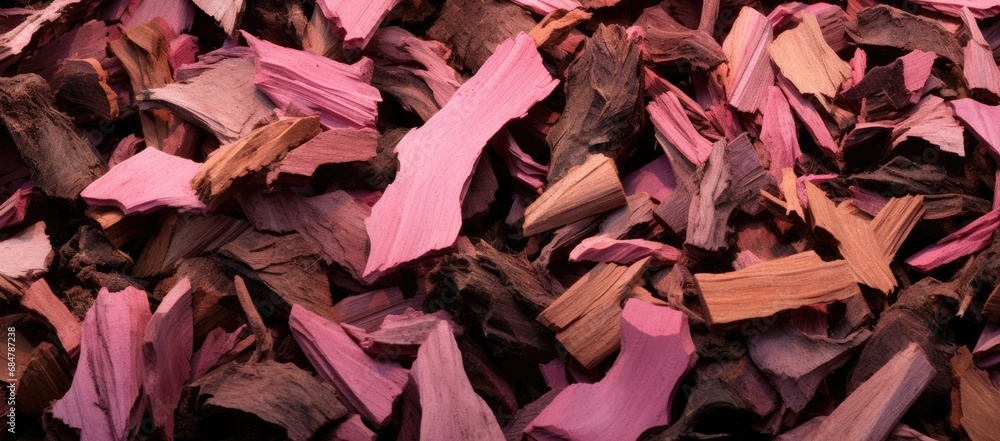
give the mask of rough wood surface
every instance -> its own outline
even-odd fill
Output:
[[[548,181],[550,185],[557,183],[574,167],[587,161],[590,155],[601,154],[616,160],[635,139],[642,125],[642,103],[644,76],[640,61],[641,53],[638,41],[627,34],[626,29],[620,26],[600,26],[587,41],[582,51],[570,66],[563,87],[567,97],[567,110],[552,127],[547,137],[552,159],[549,168]]]
[[[0,79],[0,116],[23,159],[44,192],[49,196],[69,202],[75,200],[86,186],[105,173],[107,168],[94,149],[73,126],[69,117],[54,106],[54,97],[52,91],[42,78],[32,73]]]
[[[221,147],[209,156],[192,179],[190,184],[197,192],[199,198],[212,210],[232,195],[238,180],[275,162],[281,158],[290,150],[302,144],[320,133],[319,119],[314,117],[290,118],[278,121],[259,128],[234,142]]]
[[[190,385],[200,399],[201,405],[209,409],[231,409],[249,413],[285,429],[287,438],[296,441],[307,441],[321,428],[346,416],[349,412],[339,401],[334,389],[293,364],[267,361],[260,363],[247,363],[231,362]],[[276,409],[296,410],[296,412],[283,412]]]

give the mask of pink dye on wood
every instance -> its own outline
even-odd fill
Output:
[[[174,440],[174,411],[179,402],[184,385],[191,378],[191,360],[193,348],[193,331],[194,315],[192,307],[192,291],[190,281],[185,276],[168,292],[153,314],[145,330],[143,346],[145,377],[143,393],[155,426],[161,429],[167,440]]]
[[[616,239],[605,236],[595,236],[583,240],[572,250],[569,256],[569,260],[575,262],[582,261],[605,262],[611,262],[624,265],[629,265],[650,256],[653,261],[670,265],[680,259],[682,253],[678,249],[666,244],[654,241],[642,239]]]
[[[26,182],[0,205],[0,229],[2,229],[19,224],[23,221],[27,213],[28,207],[34,193],[36,186],[35,182]]]
[[[475,393],[463,367],[462,356],[451,330],[446,323],[439,322],[429,334],[426,340],[419,350],[411,371],[411,378],[419,394],[421,414],[420,423],[420,440],[463,440],[500,441],[505,439],[502,431],[490,407]]]
[[[37,278],[46,272],[54,257],[54,253],[48,236],[45,232],[45,222],[38,222],[12,236],[0,241],[0,277],[15,280],[29,280]]]
[[[69,391],[52,406],[52,415],[70,426],[81,430],[81,441],[128,441],[130,430],[140,422],[141,412],[136,412],[134,405],[138,399],[144,376],[142,356],[142,343],[144,330],[151,317],[146,292],[129,286],[121,292],[110,293],[106,288],[102,288],[83,321],[79,364]]]
[[[67,307],[52,291],[44,279],[39,279],[27,287],[20,298],[20,303],[22,307],[43,317],[55,330],[63,349],[71,356],[75,356],[79,348],[81,337],[81,326],[79,320],[71,313]]]
[[[332,322],[296,304],[292,308],[289,321],[293,336],[313,366],[325,380],[334,385],[351,407],[355,410],[370,424],[379,427],[392,416],[392,408],[407,381],[408,372],[396,362],[382,359],[374,359],[368,355],[349,337],[340,324]]]
[[[685,314],[670,308],[655,306],[637,299],[629,299],[626,304],[621,316],[621,354],[603,379],[593,384],[573,384],[564,389],[525,429],[526,434],[537,439],[559,438],[564,439],[636,439],[649,428],[670,424],[672,398],[685,374],[694,364],[697,358]]]
[[[839,147],[833,139],[831,135],[817,110],[806,100],[793,84],[779,74],[777,82],[788,101],[791,107],[802,122],[819,147],[823,149],[827,154],[834,155],[839,151]]]
[[[994,233],[1000,226],[1000,210],[993,210],[960,229],[946,236],[934,244],[916,253],[905,261],[908,265],[922,272],[926,272],[955,260],[963,256],[971,254],[983,249],[988,245]]]
[[[147,213],[163,207],[174,207],[183,212],[190,211],[203,214],[207,209],[190,184],[202,164],[166,153],[153,148],[146,148],[141,152],[123,161],[93,182],[81,192],[81,196],[91,207],[112,205],[120,209],[127,215],[139,213]]]
[[[781,182],[784,168],[794,168],[796,161],[802,154],[798,141],[797,128],[788,102],[778,86],[770,86],[768,89],[766,105],[764,109],[760,139],[763,144],[770,154],[770,172],[777,182]]]
[[[240,345],[241,341],[240,336],[247,325],[245,324],[228,334],[223,328],[216,328],[209,332],[198,351],[193,354],[191,360],[191,382],[200,378],[216,366],[223,364],[233,359],[238,355],[235,351]]]
[[[309,52],[282,47],[254,37],[243,31],[244,37],[256,54],[254,82],[284,113],[306,111],[319,116],[321,124],[328,129],[352,127],[357,128],[374,127],[377,114],[377,103],[382,100],[379,90],[370,85],[373,69],[371,59],[363,58],[350,66]]]
[[[652,199],[658,202],[663,202],[672,194],[677,185],[673,169],[668,159],[665,155],[659,157],[635,171],[626,176],[622,183],[627,196],[631,196],[643,192],[647,193]]]
[[[995,123],[1000,120],[1000,106],[992,106],[981,103],[969,98],[964,98],[948,102],[952,106],[958,120],[978,138],[989,146],[994,159],[1000,159],[1000,125]]]
[[[461,224],[461,195],[487,142],[509,121],[526,115],[530,107],[548,95],[558,83],[546,70],[531,38],[525,34],[521,34],[501,44],[477,73],[463,85],[451,100],[422,126],[407,133],[396,147],[400,165],[396,178],[373,208],[371,215],[365,222],[371,242],[371,250],[364,274],[365,279],[371,281],[403,264],[421,257],[429,252],[446,248],[456,240]]]
[[[652,122],[656,130],[657,135],[674,146],[691,162],[696,165],[700,164],[707,159],[712,147],[712,143],[698,132],[687,115],[676,96],[671,92],[666,92],[655,96],[647,107]]]

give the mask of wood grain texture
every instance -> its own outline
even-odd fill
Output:
[[[525,236],[538,234],[626,204],[626,198],[618,175],[617,168],[613,160],[603,155],[591,155],[584,163],[571,169],[563,179],[546,189],[540,197],[527,207],[523,227]]]
[[[698,273],[694,275],[700,289],[700,296],[706,311],[706,319],[713,324],[724,324],[757,317],[765,317],[778,312],[803,306],[846,299],[860,293],[853,271],[845,260],[825,262],[812,250],[754,265],[742,270],[719,274]]]

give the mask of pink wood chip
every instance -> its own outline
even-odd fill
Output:
[[[375,426],[381,426],[391,417],[393,405],[402,392],[408,377],[408,371],[395,362],[380,358],[374,359],[367,354],[349,337],[340,324],[332,322],[296,304],[292,308],[289,321],[293,336],[313,366],[325,380],[333,384],[351,407],[355,410],[369,423]]]
[[[485,145],[509,120],[524,116],[532,105],[546,97],[557,85],[544,66],[531,37],[521,34],[501,44],[475,75],[463,85],[451,100],[422,126],[407,133],[396,147],[400,165],[396,178],[373,208],[371,216],[365,221],[372,249],[363,276],[371,282],[395,268],[435,250],[443,249],[455,242],[461,225],[461,197]]]
[[[419,394],[421,414],[420,423],[420,440],[463,440],[496,441],[505,440],[504,435],[490,407],[474,391],[463,367],[462,356],[451,330],[445,322],[439,322],[431,332],[419,350],[411,372],[412,380]]]
[[[141,152],[123,161],[86,187],[81,193],[81,197],[91,206],[116,206],[127,215],[139,213],[147,213],[163,207],[174,207],[183,212],[189,211],[199,213],[205,213],[207,209],[190,184],[201,164],[190,160],[169,154],[153,148],[146,148]]]
[[[389,12],[400,0],[368,0],[364,1],[352,0],[318,0],[316,3],[322,11],[324,16],[332,22],[334,34],[343,41],[343,46],[345,50],[363,49],[371,39],[378,27]]]
[[[54,403],[52,409],[53,416],[70,426],[81,430],[81,441],[128,441],[130,430],[138,424],[142,406],[135,408],[144,377],[142,350],[143,333],[151,317],[146,292],[130,287],[120,292],[112,293],[103,287],[83,320],[79,363],[69,391],[59,400]]]
[[[685,374],[694,364],[697,358],[685,314],[670,308],[655,306],[637,299],[629,299],[621,316],[621,354],[603,379],[593,384],[574,384],[567,387],[524,429],[527,435],[536,439],[565,439],[588,440],[637,439],[645,431],[653,427],[667,425],[670,421],[672,398]]]
[[[155,426],[161,428],[166,438],[172,440],[174,436],[174,411],[181,397],[182,389],[191,376],[191,360],[193,348],[193,330],[194,316],[192,306],[192,291],[189,279],[184,276],[167,294],[157,308],[146,327],[143,343],[143,351],[146,375],[143,389]]]
[[[652,260],[660,263],[669,264],[675,263],[681,256],[680,250],[664,243],[642,239],[616,239],[605,236],[595,236],[582,240],[570,253],[569,260],[575,262],[580,261],[611,262],[624,265],[629,265],[647,257],[652,257]]]
[[[994,233],[1000,226],[1000,210],[993,210],[960,229],[946,236],[934,244],[916,253],[905,261],[908,265],[922,272],[926,272],[964,256],[974,253],[986,247],[990,242]]]
[[[664,155],[659,157],[635,171],[625,177],[623,181],[623,186],[627,196],[631,196],[643,192],[647,193],[652,199],[658,202],[663,202],[672,194],[677,185],[672,167],[668,158]]]
[[[377,103],[382,100],[380,92],[370,84],[373,68],[371,60],[364,58],[352,65],[342,63],[304,51],[282,47],[243,32],[244,37],[256,54],[254,83],[284,112],[291,114],[306,112],[320,116],[320,123],[328,129],[351,127],[357,128],[374,127],[377,114]]]

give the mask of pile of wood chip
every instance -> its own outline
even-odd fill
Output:
[[[2,439],[111,441],[138,440],[576,440],[1000,440],[1000,235],[1000,67],[1000,0],[916,0],[882,5],[871,0],[811,4],[752,0],[9,0],[0,15],[0,324],[8,342]]]

